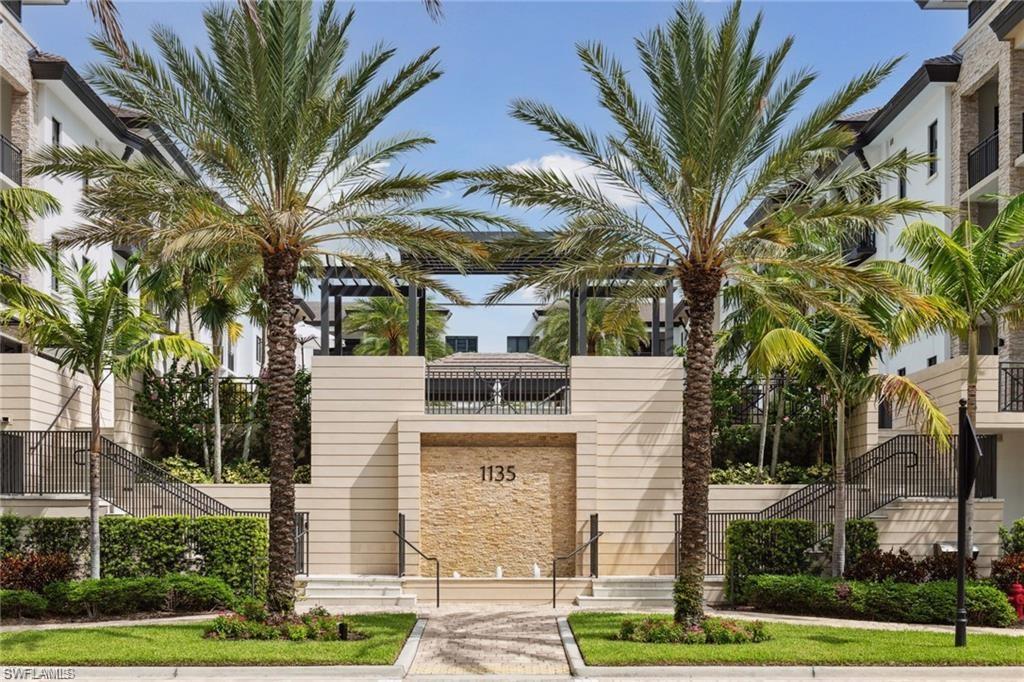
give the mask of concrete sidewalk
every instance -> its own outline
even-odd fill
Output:
[[[755,620],[802,625],[808,625],[891,631],[904,631],[937,632],[953,634],[954,625],[932,625],[844,619],[732,610],[705,608],[708,615],[732,618],[739,620]],[[968,625],[968,634],[989,634],[1020,637],[1024,637],[1024,627],[1002,628],[974,626]]]

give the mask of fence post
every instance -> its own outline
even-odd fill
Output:
[[[590,576],[594,578],[598,577],[599,555],[598,547],[599,543],[597,539],[599,532],[599,528],[598,513],[590,514],[590,538],[593,542],[590,547]]]
[[[404,576],[406,571],[406,551],[404,537],[405,539],[405,513],[399,513],[398,518],[398,531],[399,535],[398,544],[398,577]]]

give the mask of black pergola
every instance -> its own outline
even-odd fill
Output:
[[[395,291],[406,297],[408,309],[408,355],[425,355],[426,290],[411,283],[396,283],[392,289],[376,284],[351,267],[327,264],[320,286],[320,354],[342,355],[342,323],[344,299],[383,296],[392,296]],[[401,260],[423,272],[435,275],[503,275],[516,274],[526,270],[558,264],[560,259],[557,255],[546,253],[506,258],[489,265],[470,263],[463,272],[442,260],[431,258],[416,258],[402,253]],[[589,298],[611,298],[616,294],[614,285],[585,285],[569,291],[570,355],[579,356],[587,354],[586,304]],[[668,280],[663,295],[652,297],[652,308],[650,352],[652,356],[673,354],[673,333],[674,291],[673,282]],[[653,263],[626,269],[615,275],[615,282],[631,281],[641,276],[664,276],[669,273],[667,264]],[[487,243],[496,243],[506,236],[502,233],[484,232],[471,235],[474,239]],[[660,330],[663,314],[665,323],[664,330]]]

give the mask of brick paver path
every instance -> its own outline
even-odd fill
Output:
[[[457,609],[431,612],[409,675],[442,675],[448,677],[464,675],[568,675],[569,667],[560,641],[554,611],[511,607],[507,610],[489,610]]]

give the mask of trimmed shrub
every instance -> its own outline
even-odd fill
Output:
[[[168,575],[164,580],[166,588],[165,595],[165,607],[171,611],[185,611],[189,612],[228,608],[232,606],[235,600],[231,590],[223,581],[217,578],[205,577],[192,574]]]
[[[855,580],[880,582],[889,580],[902,583],[920,583],[925,581],[928,574],[925,568],[921,565],[904,549],[900,548],[897,552],[876,550],[867,553],[860,557],[856,564],[849,566],[845,573],[846,577]]]
[[[10,513],[0,514],[0,557],[21,551],[21,535],[25,520],[24,518]]]
[[[956,585],[954,581],[938,581],[924,584],[859,581],[838,581],[810,576],[761,575],[749,577],[745,588],[746,604],[759,609],[784,613],[807,614],[897,622],[951,624],[955,622]],[[1002,593],[986,583],[969,583],[966,590],[968,617],[971,624],[984,626],[1007,627],[1016,623],[1016,614]]]
[[[1009,528],[1001,526],[998,531],[1000,540],[1002,554],[1019,554],[1024,553],[1024,517],[1014,521]]]
[[[926,574],[926,581],[936,581],[955,580],[957,576],[958,564],[956,553],[942,553],[937,555],[932,555],[919,560],[918,565]],[[974,558],[968,557],[966,563],[966,577],[970,580],[976,580],[978,576]]]
[[[736,520],[730,523],[726,531],[726,559],[727,589],[742,592],[744,579],[748,576],[763,574],[792,575],[807,572],[810,566],[811,558],[808,551],[817,541],[817,527],[812,521],[799,519],[769,519],[765,520]],[[735,598],[741,595],[731,595]]]
[[[90,579],[72,583],[66,600],[73,613],[84,613],[93,618],[102,615],[117,615],[162,610],[166,601],[167,584],[159,578],[112,578]]]
[[[73,578],[77,569],[75,564],[67,554],[62,553],[50,554],[26,553],[8,555],[0,559],[0,587],[11,590],[27,590],[39,593],[48,584]]]
[[[846,521],[846,566],[852,566],[864,555],[879,549],[877,524],[871,519],[852,518]],[[821,548],[825,555],[830,558],[833,546],[832,541],[833,524],[826,524],[825,530],[828,536],[821,544]]]
[[[35,617],[44,614],[47,608],[47,600],[36,592],[25,590],[12,590],[2,589],[0,593],[0,612],[6,617],[13,616],[17,618]]]
[[[1018,552],[1020,553],[1008,554],[993,561],[991,567],[991,579],[1000,589],[1006,592],[1012,584],[1017,583],[1024,584],[1024,552]]]
[[[200,559],[199,572],[203,575],[219,578],[225,582],[236,595],[256,596],[265,594],[267,587],[268,555],[268,525],[266,519],[255,517],[223,517],[209,516],[192,519],[190,529],[196,552]]]
[[[686,626],[667,618],[647,617],[638,621],[627,619],[621,622],[618,640],[644,643],[709,644],[737,644],[761,642],[770,639],[761,621],[745,622],[721,618],[706,618],[698,624]]]
[[[103,577],[120,578],[151,576],[159,577],[166,574],[183,572],[190,569],[188,537],[190,518],[185,516],[157,516],[138,518],[126,516],[106,516],[101,519],[101,571]]]
[[[315,608],[300,616],[292,615],[287,616],[273,615],[248,616],[239,614],[224,615],[218,617],[206,627],[205,637],[212,639],[237,640],[251,639],[268,640],[286,639],[293,641],[313,640],[328,641],[339,641],[339,626],[345,619],[341,616],[332,615],[322,608]],[[364,639],[365,635],[348,628],[347,640]]]
[[[88,518],[48,517],[33,517],[25,520],[25,535],[22,550],[42,554],[66,554],[77,564],[88,551],[89,544],[88,535]]]

